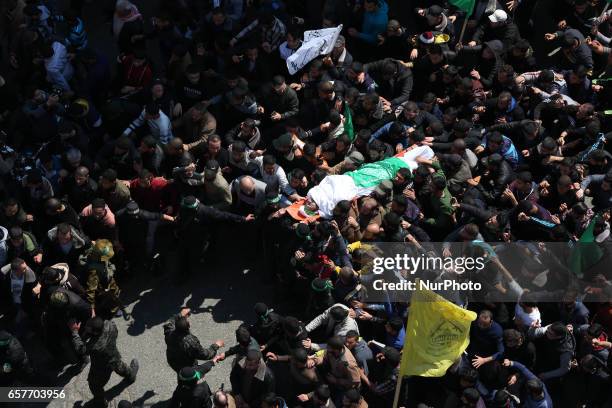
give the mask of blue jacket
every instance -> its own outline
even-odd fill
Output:
[[[540,400],[536,400],[528,393],[524,397],[523,402],[525,408],[552,408],[553,406],[552,400],[548,391],[545,384],[542,381],[543,388],[544,398]],[[537,378],[531,371],[522,364],[513,360],[512,366],[518,370],[525,378],[526,381]]]
[[[388,21],[388,4],[383,0],[379,0],[379,7],[373,12],[365,12],[364,14],[361,32],[358,35],[359,38],[371,44],[377,44],[377,36],[385,31]]]

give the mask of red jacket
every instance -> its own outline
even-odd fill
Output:
[[[138,177],[130,181],[130,191],[132,199],[138,203],[139,207],[145,210],[153,212],[160,212],[166,209],[169,205],[173,205],[175,201],[174,189],[171,188],[171,184],[164,177],[153,177],[150,187],[146,188],[141,187]]]

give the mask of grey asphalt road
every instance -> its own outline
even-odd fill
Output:
[[[136,382],[126,387],[115,373],[106,387],[107,397],[113,407],[122,399],[136,402],[138,406],[165,406],[176,384],[175,374],[166,364],[162,324],[183,306],[191,307],[193,313],[190,319],[192,332],[198,336],[202,344],[206,346],[218,339],[224,339],[227,347],[235,344],[234,331],[244,320],[252,321],[252,306],[256,302],[269,297],[269,290],[260,283],[260,279],[240,257],[236,255],[234,259],[226,259],[216,265],[204,265],[204,269],[185,284],[176,285],[171,275],[155,279],[141,278],[129,283],[126,298],[139,296],[126,307],[132,313],[133,321],[129,323],[120,318],[113,319],[119,329],[118,346],[125,361],[135,358],[139,359],[140,369]],[[85,406],[91,397],[86,380],[89,367],[71,379],[65,386],[67,400],[55,401],[48,406],[57,407]],[[229,389],[229,374],[232,359],[227,358],[205,376],[213,392],[223,384]]]

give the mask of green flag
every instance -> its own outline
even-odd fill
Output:
[[[597,263],[603,257],[603,252],[596,241],[595,242],[594,230],[596,222],[599,216],[595,216],[590,223],[572,250],[569,261],[570,270],[575,273],[579,277],[581,277],[585,271]]]
[[[351,141],[352,142],[355,138],[355,134],[353,125],[351,112],[350,108],[346,102],[344,104],[344,118],[345,116],[344,129],[345,133],[346,133]]]
[[[449,0],[450,3],[461,10],[465,12],[466,12],[467,16],[465,17],[469,17],[472,13],[473,12],[476,0]],[[608,1],[612,1],[612,0],[608,0]]]

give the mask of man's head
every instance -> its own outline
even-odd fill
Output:
[[[25,261],[23,259],[19,258],[15,258],[11,263],[11,268],[10,266],[11,274],[14,276],[19,278],[20,279],[24,277],[27,270],[27,265]]]
[[[72,241],[72,229],[70,225],[66,223],[62,223],[58,225],[57,230],[57,240],[61,245],[65,245]]]
[[[312,397],[314,406],[318,406],[323,407],[327,406],[331,395],[331,392],[327,384],[320,384],[315,390]]]
[[[403,106],[403,112],[405,119],[409,120],[410,121],[414,120],[417,116],[419,111],[418,106],[415,102],[411,101],[407,101]]]
[[[522,333],[515,329],[506,329],[503,334],[503,338],[505,346],[510,349],[514,349],[520,347],[524,341],[524,337]]]
[[[533,177],[530,171],[521,171],[517,176],[517,178],[515,182],[518,190],[524,193],[528,193],[532,187]]]
[[[247,352],[244,369],[248,372],[256,372],[259,367],[262,357],[261,351],[252,349]]]
[[[342,401],[342,408],[357,408],[361,406],[362,397],[357,389],[352,388],[345,392]]]
[[[2,203],[3,211],[6,217],[12,217],[16,215],[19,211],[20,208],[19,203],[14,197],[9,197]]]
[[[19,226],[14,226],[9,229],[9,235],[10,241],[12,245],[17,247],[21,246],[24,242],[24,238],[23,237],[24,233],[21,227]]]
[[[249,196],[253,195],[255,191],[255,180],[251,177],[249,176],[245,176],[240,179],[239,183],[239,187],[242,193]]]
[[[504,10],[500,9],[499,9],[495,11],[495,12],[488,16],[489,21],[491,26],[493,27],[497,27],[505,25],[508,18],[507,14]]]
[[[485,309],[480,312],[478,316],[477,323],[478,327],[482,329],[486,329],[492,326],[493,322],[493,316],[491,311]]]
[[[345,320],[348,316],[348,309],[344,307],[340,306],[335,306],[331,308],[329,315],[331,319],[335,322],[341,322]]]
[[[548,326],[545,333],[546,337],[550,340],[557,340],[565,338],[568,332],[567,327],[563,323],[559,322],[555,322]]]
[[[378,0],[365,0],[363,4],[364,6],[364,11],[369,13],[373,13],[378,9],[380,1]]]
[[[189,83],[193,84],[194,85],[199,83],[201,78],[201,74],[200,69],[197,65],[193,64],[190,65],[186,67],[186,77]]]
[[[345,338],[345,342],[344,344],[349,350],[353,350],[357,345],[359,341],[359,337],[360,337],[358,332],[354,330],[350,330],[346,333]]]
[[[105,170],[102,174],[101,179],[101,188],[104,190],[112,190],[116,187],[117,179],[117,173],[114,169],[110,168]]]
[[[276,94],[281,95],[284,93],[287,88],[286,82],[284,77],[280,75],[277,75],[272,78],[272,86],[273,90]]]
[[[332,82],[328,81],[321,81],[318,86],[318,93],[320,98],[326,100],[333,100],[334,96],[334,86]]]
[[[385,325],[385,328],[386,332],[392,336],[397,336],[399,333],[403,328],[403,323],[402,319],[396,316],[389,319]]]
[[[426,15],[427,22],[429,26],[436,26],[440,24],[443,20],[443,8],[438,5],[431,5],[426,11]]]
[[[61,213],[65,208],[61,201],[56,198],[52,197],[52,198],[47,199],[45,203],[45,213],[50,216],[52,216]]]
[[[88,320],[86,324],[85,331],[87,334],[93,337],[97,337],[101,335],[103,333],[104,327],[104,321],[101,317],[97,316]]]
[[[330,354],[336,358],[338,358],[343,354],[344,350],[344,343],[343,339],[339,336],[334,336],[330,338],[329,338],[327,342],[328,349],[327,347],[327,349]]]
[[[269,176],[273,176],[276,172],[276,157],[272,155],[264,155],[263,158],[262,162],[263,166],[263,172]]]
[[[92,215],[95,219],[100,220],[106,215],[106,204],[104,199],[100,198],[96,198],[91,201],[92,210]]]
[[[204,176],[205,180],[209,181],[213,181],[216,178],[220,168],[219,164],[216,160],[212,159],[206,162],[204,170]]]
[[[349,80],[355,83],[360,84],[364,82],[366,76],[363,64],[360,62],[354,61],[347,71],[347,76]]]

